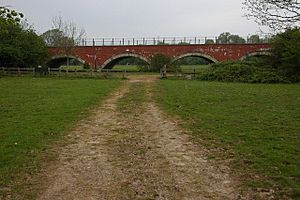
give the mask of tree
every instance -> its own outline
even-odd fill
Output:
[[[245,39],[241,37],[238,35],[231,35],[227,38],[229,39],[229,43],[232,44],[242,44],[246,43]]]
[[[212,39],[207,39],[205,42],[205,44],[215,44],[215,41]]]
[[[246,42],[253,44],[261,43],[261,39],[260,39],[259,35],[251,35],[248,39],[248,41]]]
[[[64,33],[60,30],[56,29],[52,29],[50,30],[49,30],[42,34],[41,36],[44,40],[47,45],[47,46],[52,47],[57,47],[61,46],[62,42],[62,40],[68,39],[64,36]]]
[[[168,69],[169,68],[172,66],[171,59],[171,58],[163,54],[156,54],[151,58],[150,65],[150,70],[152,71],[159,72],[161,68],[163,68],[165,65]]]
[[[222,33],[218,36],[217,43],[222,44],[228,44],[229,42],[229,36],[232,35],[228,32],[223,32],[225,33]]]
[[[217,40],[219,44],[241,44],[245,43],[245,39],[244,39],[238,35],[232,35],[232,34],[228,32],[224,32],[219,35],[218,40]]]
[[[42,38],[37,35],[31,28],[25,29],[24,25],[23,27],[21,19],[24,17],[21,13],[1,7],[0,10],[0,47],[0,66],[7,67],[35,67],[44,63],[47,58],[48,54],[48,50]]]
[[[299,27],[294,29],[289,29],[282,33],[274,37],[273,42],[272,41],[273,47],[271,53],[271,60],[273,67],[274,67],[285,72],[287,76],[290,76],[297,77],[296,81],[300,81],[300,31]]]
[[[72,54],[73,49],[80,44],[85,37],[86,34],[84,29],[82,28],[78,28],[76,24],[72,22],[67,22],[63,20],[61,16],[54,18],[52,22],[52,26],[53,26],[51,30],[49,30],[42,34],[42,36],[47,44],[49,46],[62,47],[64,51],[65,54],[68,55]]]
[[[288,28],[299,27],[300,23],[300,2],[297,0],[244,0],[243,4],[244,8],[247,12],[246,15],[249,19],[254,18],[256,22],[260,25],[267,26],[272,30],[276,31],[280,31]]]
[[[0,24],[2,25],[4,24],[9,25],[7,24],[14,25],[19,25],[21,21],[24,16],[22,13],[18,12],[14,11],[16,10],[11,10],[7,8],[3,7],[0,6]]]

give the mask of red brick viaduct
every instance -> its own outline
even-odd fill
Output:
[[[193,44],[191,45],[150,45],[106,46],[89,46],[77,47],[74,49],[72,54],[67,56],[63,48],[49,48],[49,50],[52,60],[69,57],[78,59],[78,60],[88,64],[94,68],[97,69],[101,68],[106,69],[112,68],[117,62],[125,58],[134,57],[141,59],[149,63],[152,56],[159,53],[164,54],[171,57],[174,61],[184,57],[193,56],[201,57],[212,62],[218,62],[232,60],[241,60],[249,56],[267,55],[271,45],[269,44],[202,44]]]

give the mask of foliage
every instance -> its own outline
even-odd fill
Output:
[[[212,39],[207,39],[205,42],[205,44],[215,44],[215,41]]]
[[[30,28],[27,29],[22,25],[20,20],[23,16],[22,14],[15,11],[10,10],[6,8],[1,8],[0,10],[2,14],[0,16],[0,39],[1,37],[0,46],[0,66],[7,67],[35,67],[44,63],[48,55],[48,51],[43,40]]]
[[[282,33],[275,36],[272,43],[273,45],[271,57],[271,62],[274,68],[275,68],[283,72],[284,74],[292,79],[296,79],[293,81],[300,81],[300,31],[299,27],[294,29],[289,29]]]
[[[202,80],[211,81],[234,82],[260,83],[271,83],[290,82],[290,80],[282,74],[275,69],[269,66],[263,66],[259,65],[259,62],[225,62],[221,63],[215,64],[210,68],[201,74],[199,75],[198,79]]]
[[[263,83],[293,82],[300,82],[300,31],[299,27],[294,29],[289,29],[284,32],[277,35],[273,37],[272,41],[271,57],[266,59],[261,57],[259,58],[251,59],[251,62],[228,62],[216,64],[209,70],[199,76],[199,79],[204,80],[213,80],[231,82],[240,82]],[[254,35],[249,38],[250,42],[259,42],[264,41],[257,36],[258,35]],[[225,32],[222,36],[224,42],[227,36],[229,39],[230,34]]]
[[[4,190],[0,190],[0,199],[7,199],[4,197],[6,191],[10,194],[20,192],[21,188],[27,185],[24,181],[28,179],[27,177],[35,173],[40,164],[42,155],[44,155],[50,144],[62,137],[67,129],[71,127],[79,118],[83,117],[82,113],[103,99],[115,88],[120,85],[120,81],[115,80],[113,81],[94,79],[77,79],[71,80],[43,78],[1,78],[0,81],[0,139],[0,188],[11,186],[14,191]],[[19,176],[25,173],[29,174],[24,178]],[[21,199],[36,199],[34,198],[24,197]],[[20,179],[13,179],[18,177]]]
[[[255,44],[264,43],[269,43],[269,39],[270,40],[267,36],[263,38],[262,39],[259,35],[253,34],[255,35],[251,35],[247,40],[247,43]]]
[[[243,5],[244,3],[244,9],[247,11],[246,16],[249,18],[254,18],[256,22],[260,25],[268,26],[275,31],[280,31],[289,28],[295,27],[299,27],[300,23],[300,2],[297,0],[244,0]]]
[[[221,33],[218,38],[217,41],[220,44],[242,44],[246,43],[245,39],[241,37],[238,35],[232,35],[232,34],[228,32],[223,32],[225,33]]]
[[[231,165],[235,172],[240,170],[240,180],[244,180],[246,185],[256,188],[263,189],[267,191],[272,188],[276,195],[283,196],[274,199],[298,199],[300,192],[299,166],[300,166],[299,142],[300,124],[299,118],[300,108],[300,84],[278,84],[274,85],[268,84],[224,83],[217,82],[183,81],[174,81],[167,80],[159,82],[160,93],[158,92],[157,102],[171,114],[175,114],[181,118],[184,126],[192,131],[195,140],[211,149],[209,158],[218,157],[227,161],[232,160]],[[260,193],[255,190],[254,195]],[[258,197],[253,199],[260,199],[263,197]]]
[[[230,35],[229,38],[229,43],[232,44],[245,44],[246,43],[245,39],[241,37],[238,35]]]
[[[172,67],[171,58],[163,54],[156,54],[151,58],[150,63],[150,71],[157,72],[159,72],[163,67],[167,67],[165,68],[170,69]]]
[[[61,46],[64,42],[65,41],[67,41],[69,43],[72,41],[64,35],[64,34],[61,30],[57,29],[51,29],[42,34],[41,37],[44,39],[47,46],[52,47],[57,47]]]
[[[21,23],[21,19],[25,16],[23,14],[15,11],[16,10],[11,10],[7,8],[3,7],[0,7],[0,25],[7,24],[11,24],[18,25]]]

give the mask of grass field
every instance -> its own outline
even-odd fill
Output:
[[[180,67],[182,71],[182,72],[187,73],[192,73],[194,72],[199,73],[204,71],[210,67],[210,65],[184,65],[180,66]]]
[[[6,191],[2,190],[8,186],[16,184],[16,179],[22,174],[32,174],[38,169],[41,163],[41,157],[49,145],[53,142],[61,138],[68,129],[79,119],[85,116],[86,110],[96,104],[115,88],[122,83],[118,80],[77,79],[68,79],[33,78],[0,78],[0,175],[0,198]],[[19,179],[17,182],[23,182]]]
[[[240,178],[244,181],[245,185],[255,188],[273,188],[280,199],[286,195],[295,199],[300,199],[300,85],[266,85],[206,82],[190,81],[174,81],[168,80],[159,82],[160,95],[157,100],[169,113],[174,114],[180,117],[184,120],[184,126],[191,130],[196,140],[216,152],[211,154],[211,157],[221,157],[225,159],[235,158],[231,165],[246,175]],[[261,176],[255,176],[256,173]]]

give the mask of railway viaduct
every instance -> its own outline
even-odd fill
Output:
[[[169,56],[175,61],[182,58],[192,56],[201,57],[213,63],[232,60],[234,61],[238,60],[242,60],[249,56],[267,55],[271,47],[271,44],[188,44],[184,45],[130,45],[108,46],[89,46],[75,47],[67,56],[64,49],[65,48],[49,47],[49,51],[51,56],[51,61],[68,58],[74,58],[93,67],[95,69],[111,69],[116,63],[125,58],[132,57],[138,58],[149,63],[152,56],[159,53]]]

